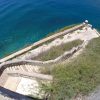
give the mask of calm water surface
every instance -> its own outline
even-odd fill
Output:
[[[91,24],[98,29],[100,29],[100,0],[0,0],[0,58],[1,58],[18,50],[39,40],[44,37],[49,33],[54,31],[67,25],[83,22],[86,19],[88,19]]]

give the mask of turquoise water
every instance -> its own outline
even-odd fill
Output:
[[[91,24],[98,29],[100,29],[100,0],[0,0],[0,58],[1,58],[8,55],[9,54],[23,48],[28,45],[29,45],[39,40],[44,37],[49,33],[54,31],[67,25],[83,22],[86,19],[88,19]]]

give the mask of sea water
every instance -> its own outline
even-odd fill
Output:
[[[95,28],[100,29],[100,0],[0,0],[0,58],[4,57],[25,47],[43,38],[48,34],[65,26],[73,24],[80,23],[87,19],[89,20],[89,21]]]

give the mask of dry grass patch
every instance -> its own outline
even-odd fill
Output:
[[[55,59],[56,58],[63,54],[65,52],[70,50],[74,47],[78,46],[78,45],[82,44],[83,41],[79,40],[74,40],[74,41],[67,43],[57,46],[52,47],[51,49],[45,52],[44,52],[38,56],[33,59],[35,60],[46,61]]]

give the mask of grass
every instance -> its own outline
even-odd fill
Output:
[[[87,95],[88,93],[92,91],[99,85],[100,85],[100,36],[99,38],[92,40],[81,55],[76,58],[78,59],[75,59],[71,62],[67,63],[67,62],[56,65],[55,65],[53,70],[51,74],[53,75],[54,79],[52,85],[52,94],[51,91],[50,92],[52,95],[52,100],[65,100],[66,97],[67,99],[67,100],[78,95],[79,94],[83,95]]]
[[[69,29],[77,25],[80,25],[78,24],[71,24],[73,25],[66,26],[58,30],[57,32],[61,32],[65,30]]]
[[[34,57],[35,60],[46,61],[54,59],[58,57],[64,53],[64,52],[69,50],[73,48],[74,47],[78,46],[78,45],[82,44],[83,41],[79,40],[74,40],[74,41],[60,45],[61,46],[55,46],[53,47],[49,50],[41,54],[35,58]]]

